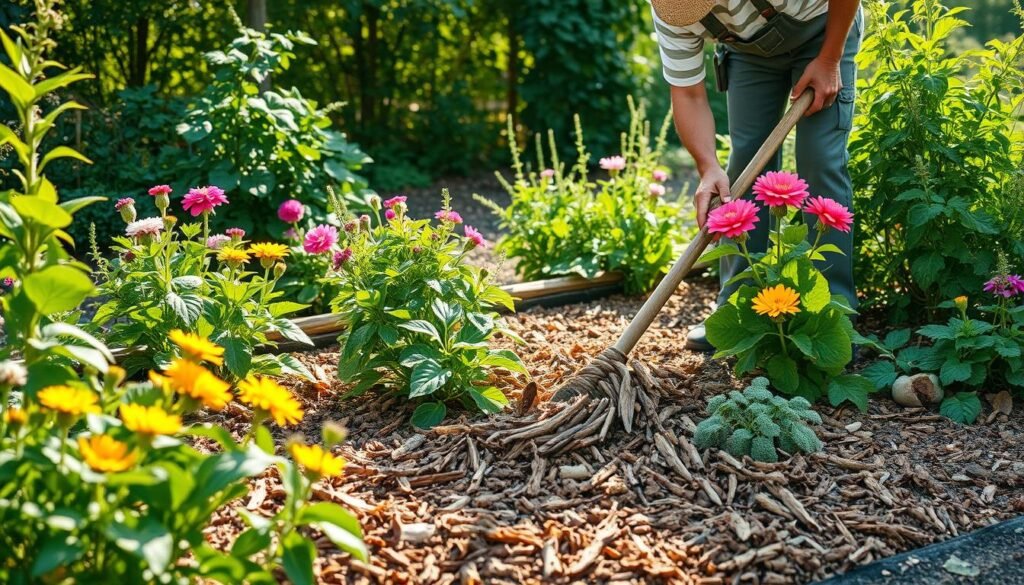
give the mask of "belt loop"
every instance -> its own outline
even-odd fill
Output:
[[[766,0],[751,0],[755,7],[759,12],[761,16],[767,20],[770,20],[777,14],[777,10]]]

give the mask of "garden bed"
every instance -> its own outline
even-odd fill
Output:
[[[560,381],[613,341],[642,301],[621,296],[562,308],[534,308],[508,319],[528,345],[520,350],[538,386],[516,376],[498,381],[515,406],[502,416],[453,419],[425,434],[408,427],[409,409],[373,396],[339,403],[344,388],[333,377],[337,355],[331,351],[298,355],[322,381],[316,384],[295,382],[307,409],[303,432],[316,437],[323,421],[339,420],[351,434],[343,452],[350,462],[344,477],[320,484],[314,497],[343,503],[359,515],[372,556],[369,565],[354,561],[321,538],[320,582],[440,583],[629,582],[727,583],[740,579],[769,583],[810,582],[871,561],[971,531],[1024,512],[1024,416],[983,413],[978,426],[962,427],[926,409],[904,409],[885,399],[871,400],[869,413],[818,406],[826,422],[818,429],[825,451],[776,464],[741,462],[721,453],[706,452],[701,460],[689,444],[708,398],[737,385],[725,364],[681,348],[684,329],[710,312],[714,291],[713,282],[685,283],[637,348],[636,356],[646,360],[660,382],[659,423],[628,435],[615,426],[604,444],[555,457],[542,457],[532,440],[502,442],[500,433],[550,407],[545,401]],[[254,511],[274,509],[284,496],[274,472],[257,479],[243,505]],[[233,510],[223,510],[207,536],[215,545],[228,548],[242,526]],[[242,433],[246,417],[227,414],[224,421]],[[522,416],[526,401],[539,405]]]

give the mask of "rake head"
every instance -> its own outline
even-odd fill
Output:
[[[615,347],[609,347],[595,357],[583,368],[566,381],[554,394],[553,400],[563,402],[568,401],[580,395],[587,395],[593,397],[603,397],[607,393],[599,386],[603,380],[613,388],[619,388],[623,378],[623,372],[626,372],[627,356]]]

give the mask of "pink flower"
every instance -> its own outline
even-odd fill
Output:
[[[461,224],[463,220],[460,214],[457,212],[449,210],[441,210],[435,213],[435,218],[444,222],[449,222],[455,224]]]
[[[339,269],[351,259],[353,252],[350,248],[346,248],[342,250],[335,252],[333,256],[333,265],[335,270]]]
[[[770,171],[757,178],[752,190],[756,195],[755,199],[763,202],[770,207],[778,207],[787,206],[799,208],[808,196],[808,184],[793,173],[782,171]]]
[[[665,195],[667,189],[662,185],[657,183],[653,183],[649,185],[649,192],[650,196],[657,198]]]
[[[122,208],[130,205],[134,205],[135,201],[131,198],[120,198],[115,204],[115,210],[120,211]]]
[[[338,240],[338,231],[334,226],[326,225],[318,225],[309,231],[306,235],[303,243],[303,247],[306,252],[312,254],[319,254],[327,252],[335,245]]]
[[[216,234],[208,237],[206,242],[206,246],[211,249],[219,249],[225,244],[231,241],[230,237],[224,234]]]
[[[668,173],[666,171],[659,169],[652,172],[652,178],[657,182],[662,182],[666,181],[668,177]]]
[[[301,220],[304,215],[304,206],[298,200],[290,199],[283,202],[278,209],[278,216],[280,220],[286,223],[295,223]]]
[[[215,186],[208,186],[204,187],[190,189],[182,201],[182,205],[185,210],[190,212],[193,217],[195,217],[212,212],[217,207],[228,202],[223,190]]]
[[[544,169],[540,174],[540,176],[545,179],[549,179],[554,177],[555,173],[554,169]]]
[[[283,233],[283,237],[287,239],[291,239],[293,240],[298,238],[298,234],[294,228],[289,228]]]
[[[169,185],[158,185],[153,187],[148,190],[148,194],[152,196],[167,196],[173,191]]]
[[[127,225],[125,232],[129,237],[156,236],[164,229],[164,220],[161,218],[148,218],[132,222]]]
[[[407,197],[399,195],[386,200],[383,202],[383,206],[388,209],[392,209],[399,204],[403,204],[407,201]]]
[[[467,224],[464,228],[464,233],[470,249],[477,247],[486,248],[487,246],[487,242],[479,231]]]
[[[347,233],[354,233],[358,231],[359,227],[359,222],[355,218],[344,223],[343,230]]]
[[[1024,293],[1024,279],[1016,275],[997,275],[984,284],[983,290],[996,296],[1001,296],[1005,298],[1011,298],[1019,294]]]
[[[13,287],[15,283],[15,280],[11,277],[5,277],[2,282],[3,286],[9,288]]]
[[[1024,279],[1018,275],[1008,275],[1007,277],[1008,281],[1013,288],[1020,294],[1024,294]]]
[[[392,209],[388,208],[390,209],[386,209],[385,214],[384,213],[386,219],[390,221],[394,220],[397,216],[396,212]]]
[[[626,164],[625,159],[621,156],[617,155],[600,159],[600,167],[605,170],[615,172],[623,170]]]
[[[754,228],[759,219],[757,214],[759,210],[756,204],[744,199],[737,199],[717,208],[708,215],[707,228],[710,233],[724,235],[729,238],[734,238],[744,235]]]
[[[230,237],[230,239],[236,242],[240,241],[245,237],[246,233],[244,229],[236,227],[232,227],[225,230],[225,234]]]
[[[842,232],[849,232],[852,226],[853,220],[853,215],[846,207],[831,199],[823,197],[816,197],[808,199],[804,212],[818,217],[820,224]]]

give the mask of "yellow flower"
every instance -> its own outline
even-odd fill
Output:
[[[204,367],[188,360],[179,359],[174,361],[164,372],[171,388],[200,402],[205,406],[214,410],[222,410],[231,399],[230,384],[217,377]]]
[[[967,296],[962,295],[955,298],[954,301],[955,306],[961,311],[965,311],[968,305],[969,300]]]
[[[246,263],[249,261],[249,254],[244,250],[238,248],[226,247],[220,250],[216,258],[221,262],[225,263],[234,268]]]
[[[178,346],[186,356],[196,361],[204,361],[217,366],[223,365],[223,361],[224,348],[219,346],[200,335],[185,332],[176,328],[169,335],[170,340]]]
[[[239,400],[259,410],[269,413],[279,426],[294,425],[301,421],[303,414],[301,405],[288,390],[270,378],[258,378],[254,376],[250,376],[244,380],[238,383]]]
[[[9,425],[14,426],[21,426],[27,423],[28,419],[27,413],[22,409],[15,407],[10,407],[4,414],[4,422]]]
[[[324,451],[320,445],[306,445],[299,443],[293,443],[290,447],[290,451],[294,459],[308,472],[319,477],[331,477],[340,475],[346,463],[345,459],[334,455],[327,451]]]
[[[753,302],[752,306],[755,312],[761,315],[767,315],[773,318],[786,314],[795,314],[800,311],[799,304],[799,294],[792,289],[780,284],[774,287],[764,289],[758,293]]]
[[[88,413],[99,413],[98,397],[93,391],[62,385],[45,387],[38,394],[38,401],[45,407],[65,415],[77,416]]]
[[[107,435],[97,435],[89,438],[79,438],[78,443],[81,454],[85,462],[94,470],[98,472],[119,472],[130,468],[135,463],[136,454],[130,450],[127,444],[116,440]]]
[[[288,255],[289,249],[287,245],[275,243],[257,243],[250,246],[248,252],[253,256],[261,260],[266,260],[275,261],[283,259]]]
[[[121,404],[120,409],[120,414],[126,428],[134,432],[147,436],[164,435],[171,435],[177,433],[181,427],[181,416],[173,415],[168,413],[158,406],[149,407],[136,404]]]

